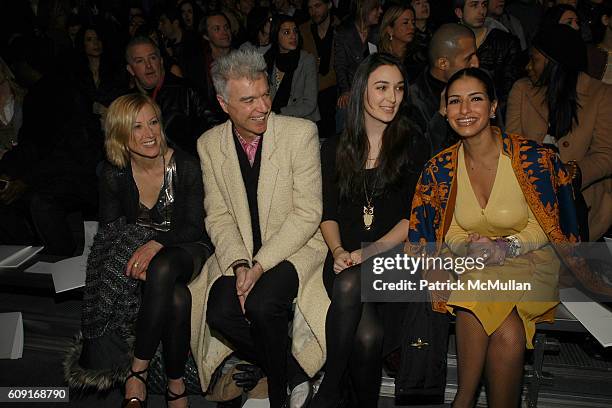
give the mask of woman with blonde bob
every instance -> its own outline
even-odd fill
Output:
[[[423,44],[423,36],[417,28],[415,18],[416,14],[414,8],[408,4],[403,4],[399,5],[393,5],[388,8],[383,15],[380,28],[379,51],[389,53],[400,59],[406,73],[408,83],[413,83],[416,79],[423,71],[427,62],[427,44]]]
[[[393,5],[387,9],[383,15],[380,28],[379,51],[391,54],[402,60],[406,57],[409,44],[413,41],[415,33],[415,13],[413,8],[408,5]]]
[[[107,114],[105,146],[108,161],[103,165],[100,178],[100,226],[102,230],[124,217],[126,225],[147,232],[146,237],[121,266],[121,274],[127,276],[127,287],[141,288],[140,304],[135,321],[135,340],[130,372],[125,381],[125,397],[121,407],[141,407],[146,405],[146,392],[147,370],[160,342],[168,384],[166,398],[169,407],[186,407],[188,402],[183,377],[189,349],[191,297],[186,285],[195,272],[199,270],[208,251],[204,222],[202,177],[199,162],[187,154],[168,146],[162,129],[160,108],[148,97],[140,93],[118,97],[110,106]],[[98,351],[87,342],[87,308],[84,308],[83,335],[85,339],[79,364],[90,368],[93,364],[87,364],[89,359],[96,360],[88,352]],[[88,270],[88,283],[92,261],[90,255]]]

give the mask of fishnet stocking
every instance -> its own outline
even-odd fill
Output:
[[[489,407],[496,408],[517,408],[519,404],[523,374],[525,343],[525,333],[523,324],[515,308],[508,316],[499,328],[490,336],[485,367],[485,373],[487,380],[487,394]]]
[[[458,368],[458,390],[452,405],[455,408],[469,408],[473,407],[476,394],[478,389],[486,358],[489,339],[485,331],[480,322],[474,314],[469,311],[460,308],[456,313],[456,341]]]
[[[492,408],[517,408],[520,398],[520,388],[522,379],[525,344],[525,333],[523,324],[516,310],[513,310],[495,332],[488,336],[477,317],[469,311],[461,309],[456,312],[456,337],[458,368],[458,390],[452,405],[455,408],[470,408],[474,406],[477,391],[483,371],[487,381],[487,390],[488,406]]]

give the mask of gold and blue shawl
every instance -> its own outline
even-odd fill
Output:
[[[585,262],[573,254],[572,245],[579,242],[578,224],[576,216],[571,179],[557,155],[551,150],[535,142],[514,134],[503,133],[497,128],[491,128],[502,137],[502,153],[511,159],[512,167],[529,207],[563,262],[584,287],[593,292],[612,296],[612,288],[599,277],[591,272]],[[441,152],[427,162],[421,174],[413,199],[410,217],[409,239],[408,252],[417,253],[425,252],[438,255],[444,242],[444,238],[452,221],[456,196],[457,182],[455,177],[458,164],[458,151],[461,141]],[[445,303],[433,301],[433,307],[435,311],[446,312]]]

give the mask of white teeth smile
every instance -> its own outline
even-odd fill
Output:
[[[466,118],[464,119],[458,119],[457,122],[459,125],[464,126],[469,126],[476,122],[478,120],[475,118]]]
[[[382,110],[389,113],[393,113],[394,109],[395,108],[389,107],[381,107]]]
[[[143,145],[148,146],[154,145],[155,144],[155,140],[150,140],[152,141],[144,142]]]
[[[263,121],[265,118],[265,114],[264,116],[250,118],[253,120],[258,121]]]

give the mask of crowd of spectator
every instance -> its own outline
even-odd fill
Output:
[[[126,273],[116,270],[115,253],[93,246],[85,298],[83,360],[103,360],[96,347],[102,324],[90,300],[96,298],[95,259],[111,259],[102,270],[118,280],[146,281],[135,327],[135,350],[122,406],[146,406],[148,367],[161,341],[166,365],[168,407],[186,406],[185,364],[196,364],[202,388],[212,392],[218,379],[213,375],[232,346],[266,373],[271,407],[284,407],[288,386],[292,394],[326,363],[324,380],[310,408],[338,406],[347,369],[360,406],[377,406],[382,358],[408,344],[419,349],[433,340],[430,356],[416,365],[404,358],[395,383],[422,389],[425,376],[435,376],[436,398],[444,397],[447,331],[446,311],[456,314],[459,386],[453,407],[471,407],[484,369],[491,406],[517,406],[522,378],[524,345],[531,349],[536,322],[551,320],[556,302],[558,263],[532,262],[529,270],[520,260],[557,259],[548,245],[600,240],[612,227],[612,0],[141,0],[33,0],[1,3],[0,14],[0,244],[43,245],[49,255],[74,256],[79,248],[74,219],[99,219],[102,237],[116,219],[127,218],[113,227],[132,245],[107,245],[115,251],[130,252]],[[507,276],[548,274],[550,302],[526,302],[520,297],[481,308],[450,297],[425,311],[418,306],[361,302],[363,242],[402,244],[445,243],[454,254],[481,255],[493,272]],[[595,293],[600,282],[564,258],[582,285]],[[255,386],[262,374],[237,378]],[[293,313],[292,354],[286,332]],[[432,311],[444,313],[436,318],[416,318]],[[405,367],[422,377],[410,377]]]
[[[583,70],[594,80],[611,83],[612,22],[610,1],[603,0],[488,0],[276,0],[162,1],[34,0],[2,3],[0,33],[0,178],[8,182],[0,195],[0,229],[3,243],[43,243],[51,254],[71,255],[77,247],[67,217],[74,212],[95,218],[97,211],[97,171],[103,159],[102,144],[106,111],[111,102],[125,93],[138,92],[147,94],[161,106],[165,133],[171,144],[195,156],[197,139],[203,132],[228,118],[218,102],[210,74],[211,63],[236,48],[252,48],[265,55],[274,112],[315,121],[323,141],[343,131],[355,71],[365,56],[381,50],[401,59],[407,74],[410,109],[406,111],[421,133],[415,137],[428,152],[424,160],[455,140],[454,133],[445,122],[440,97],[450,76],[460,68],[478,66],[491,73],[500,102],[495,123],[505,129],[506,113],[514,84],[526,75],[533,42],[539,28],[562,24],[579,32],[588,54]],[[610,128],[599,128],[594,131],[610,154]],[[609,162],[596,175],[610,181]],[[526,131],[516,126],[515,110],[511,111],[512,130]],[[548,92],[549,109],[559,106]],[[600,227],[597,235],[604,234],[606,226]],[[582,127],[582,119],[571,126]]]

